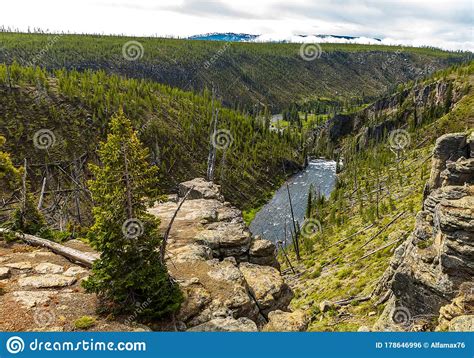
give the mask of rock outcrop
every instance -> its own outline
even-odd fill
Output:
[[[253,331],[264,328],[274,311],[289,311],[288,306],[294,295],[280,274],[275,245],[271,242],[251,235],[243,220],[241,212],[223,200],[218,186],[199,178],[179,185],[179,195],[182,196],[190,190],[189,194],[174,220],[167,245],[167,265],[173,278],[178,282],[185,296],[185,300],[177,316],[179,328],[183,330],[202,331]],[[178,206],[176,200],[157,204],[148,211],[161,219],[161,231],[165,231]],[[306,329],[304,324],[292,324],[290,328]],[[284,324],[273,324],[273,326],[286,331]],[[280,316],[280,322],[286,316]]]
[[[404,243],[397,248],[388,269],[385,273],[379,288],[380,293],[388,288],[392,293],[383,314],[375,326],[374,330],[434,330],[433,324],[439,316],[439,330],[473,327],[474,317],[474,281],[474,160],[472,149],[474,145],[474,138],[461,133],[443,135],[437,140],[434,150],[430,178],[426,186],[423,210],[417,214],[414,231]]]
[[[464,90],[453,82],[449,80],[440,80],[435,82],[419,84],[387,97],[379,99],[361,110],[350,114],[336,115],[325,124],[325,133],[332,142],[337,142],[341,138],[349,134],[357,135],[358,148],[365,148],[371,139],[377,141],[384,137],[385,133],[410,122],[420,124],[432,117],[439,117],[449,111],[450,107],[458,101],[464,94]]]

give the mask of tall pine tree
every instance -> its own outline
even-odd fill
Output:
[[[158,249],[162,239],[158,230],[159,220],[146,212],[146,203],[157,195],[157,167],[151,166],[148,160],[149,152],[140,142],[129,121],[121,111],[111,119],[107,140],[101,143],[98,153],[101,165],[91,165],[91,170],[96,178],[88,183],[96,206],[93,209],[95,222],[90,231],[89,237],[92,244],[101,254],[100,259],[95,262],[91,276],[83,285],[90,292],[95,292],[112,305],[115,312],[125,314],[134,312],[136,305],[145,302],[150,303],[140,313],[141,318],[156,319],[176,311],[179,307],[182,297],[178,287],[171,281],[165,266],[160,260]]]

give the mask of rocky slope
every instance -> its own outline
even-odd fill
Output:
[[[174,321],[157,323],[153,328],[159,330],[220,331],[299,331],[307,329],[307,320],[302,312],[290,312],[288,305],[293,297],[293,293],[280,274],[275,247],[272,242],[252,236],[243,221],[241,212],[224,200],[218,186],[199,178],[180,184],[180,194],[191,191],[174,220],[167,245],[167,266],[173,278],[178,282],[185,296],[184,302]],[[90,329],[101,331],[132,331],[148,329],[135,323],[135,317],[104,318],[98,314],[99,302],[96,295],[85,293],[80,284],[89,274],[89,270],[72,263],[60,255],[20,243],[8,243],[0,239],[0,330],[9,331],[27,330],[68,331],[77,329],[74,322],[84,316],[93,316],[94,322]],[[148,211],[161,219],[161,229],[164,234],[178,206],[176,201],[172,200],[152,207]],[[76,239],[65,244],[82,252],[88,251],[96,255],[88,246]]]
[[[465,84],[459,84],[451,79],[441,79],[436,81],[422,83],[403,89],[392,95],[378,100],[363,109],[353,113],[335,115],[326,125],[325,132],[331,142],[336,142],[341,138],[350,134],[357,136],[358,148],[365,148],[370,140],[381,140],[387,132],[404,125],[420,126],[434,118],[439,117],[450,110],[451,106],[458,102],[466,92]]]
[[[241,212],[223,199],[218,186],[199,178],[180,184],[181,197],[191,188],[187,199],[180,209],[173,223],[167,246],[167,265],[173,278],[179,283],[185,295],[185,301],[176,317],[178,329],[196,331],[214,331],[302,330],[306,328],[305,316],[298,312],[290,313],[288,306],[294,294],[280,275],[275,246],[269,241],[252,236],[243,221]],[[178,206],[177,200],[172,200],[152,207],[148,211],[161,219],[161,229],[165,232]]]
[[[474,134],[455,133],[444,135],[438,139],[434,148],[430,178],[426,186],[423,210],[417,214],[415,228],[406,241],[396,249],[395,253],[378,289],[379,294],[388,289],[388,302],[381,317],[374,326],[374,330],[437,330],[470,331],[474,330],[474,142]]]
[[[85,316],[94,317],[89,330],[100,331],[142,331],[149,328],[131,323],[124,323],[97,315],[99,301],[95,295],[85,293],[80,282],[88,276],[89,270],[79,266],[58,255],[43,249],[39,249],[20,243],[8,243],[0,239],[0,331],[67,331],[76,330],[75,321]],[[85,251],[90,249],[81,242],[74,240],[69,242],[68,246]]]

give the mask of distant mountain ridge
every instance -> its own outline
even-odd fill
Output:
[[[285,36],[276,36],[264,34],[257,34],[235,33],[231,32],[225,33],[220,33],[217,32],[213,33],[200,34],[191,36],[187,39],[194,40],[221,41],[234,42],[307,42],[308,39],[315,40],[321,40],[321,42],[332,42],[330,41],[339,42],[340,40],[353,41],[361,39],[366,39],[381,42],[382,40],[378,38],[369,38],[352,36],[327,34],[309,35],[293,35],[289,37]]]
[[[205,34],[194,35],[187,38],[193,40],[201,40],[216,41],[239,42],[245,42],[252,41],[261,35],[246,34],[244,33],[209,33]]]

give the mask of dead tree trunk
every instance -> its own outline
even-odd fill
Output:
[[[12,232],[11,230],[0,228],[0,233],[13,233],[17,238],[22,240],[28,244],[37,247],[44,247],[68,259],[81,265],[86,267],[91,268],[95,260],[99,259],[99,255],[95,253],[88,253],[73,249],[49,240],[44,239],[39,237],[27,234]]]
[[[165,257],[166,247],[170,232],[174,221],[179,211],[187,198],[189,194],[194,188],[195,187],[191,187],[186,193],[185,195],[179,204],[172,217],[169,223],[166,231],[163,237],[160,247],[160,258],[161,262],[165,267]]]
[[[295,252],[297,260],[300,261],[300,257],[299,240],[299,230],[297,229],[292,203],[291,196],[288,184],[286,184],[288,194],[290,209],[293,225],[294,230],[294,234],[293,239],[295,248]]]

